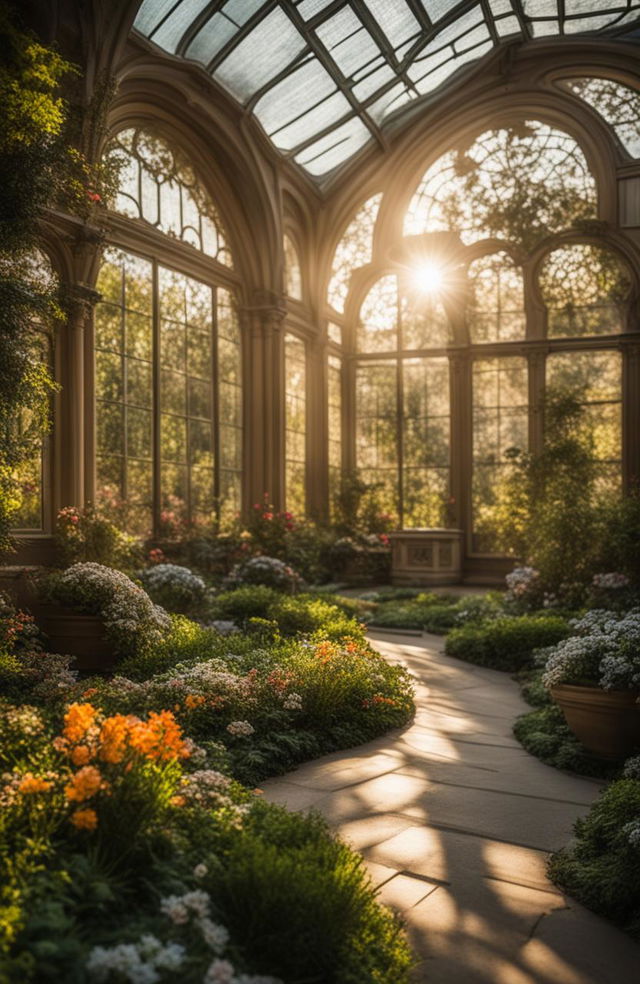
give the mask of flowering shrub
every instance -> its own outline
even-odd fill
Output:
[[[171,611],[182,612],[192,611],[202,603],[205,595],[206,585],[202,578],[192,573],[188,568],[173,564],[165,563],[158,563],[153,566],[138,573],[137,577],[154,602]]]
[[[126,566],[135,561],[141,550],[135,538],[125,533],[108,518],[89,505],[83,508],[72,506],[62,508],[57,514],[55,532],[55,541],[58,558],[61,566],[66,567],[79,562],[93,562],[115,567]]]
[[[74,565],[60,574],[51,575],[44,584],[45,597],[49,600],[85,613],[102,616],[108,635],[119,653],[139,652],[161,642],[171,628],[171,621],[165,610],[154,604],[144,590],[136,585],[123,573],[96,563],[82,563]]]
[[[226,586],[231,588],[250,584],[263,585],[291,593],[298,591],[302,583],[301,577],[290,566],[274,557],[262,556],[255,556],[235,566],[226,582]]]
[[[621,616],[606,610],[592,610],[579,619],[570,622],[575,634],[544,654],[545,666],[542,683],[549,688],[560,684],[597,685],[606,690],[640,689],[640,610],[634,610]]]

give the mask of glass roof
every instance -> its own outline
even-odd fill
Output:
[[[169,53],[200,63],[247,111],[254,114],[277,149],[319,180],[344,163],[372,139],[384,145],[383,124],[400,107],[434,92],[463,65],[476,60],[506,41],[604,32],[615,35],[624,34],[640,21],[640,0],[346,0],[143,0],[134,25],[138,32]]]

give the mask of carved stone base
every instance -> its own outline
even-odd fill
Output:
[[[448,529],[409,529],[389,534],[392,546],[392,585],[439,585],[460,583],[462,576],[462,557],[463,531]]]

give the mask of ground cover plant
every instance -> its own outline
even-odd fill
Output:
[[[360,625],[326,600],[302,599],[307,629],[284,635],[285,619],[263,618],[247,632],[228,635],[179,615],[170,616],[170,630],[153,646],[138,649],[121,662],[117,678],[76,678],[68,657],[46,654],[29,617],[5,605],[0,622],[0,690],[8,695],[0,703],[0,978],[12,984],[47,981],[166,982],[178,979],[209,984],[332,984],[382,984],[407,982],[411,959],[397,919],[377,904],[360,857],[331,836],[320,817],[296,815],[263,803],[252,788],[259,778],[321,752],[361,741],[407,720],[412,710],[411,681],[403,669],[388,664],[366,644]],[[272,616],[278,593],[270,591],[263,600]],[[280,603],[301,604],[299,599],[280,596]]]
[[[572,845],[552,856],[549,869],[552,879],[563,889],[589,908],[611,919],[632,935],[636,940],[640,940],[640,757],[627,760],[623,776],[607,786],[586,817],[577,821]]]
[[[377,605],[373,613],[368,619],[369,624],[383,628],[416,629],[438,634],[445,634],[456,626],[493,617],[501,611],[500,597],[496,594],[476,597],[472,596],[460,598],[455,596],[430,592],[400,590],[400,594],[382,592],[376,596]]]

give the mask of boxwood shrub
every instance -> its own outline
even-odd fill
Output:
[[[533,664],[532,655],[534,650],[556,644],[570,634],[570,627],[564,619],[555,615],[532,615],[528,616],[506,616],[455,628],[447,636],[445,652],[450,655],[478,665],[509,672],[517,671]]]

